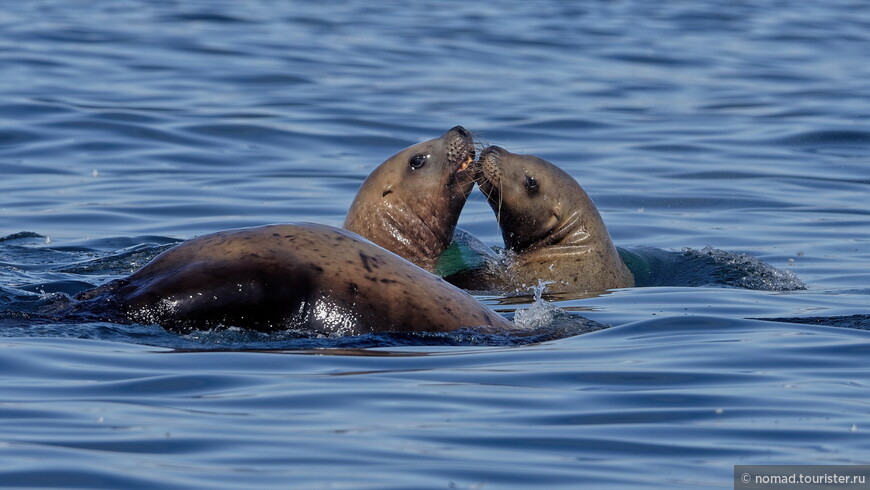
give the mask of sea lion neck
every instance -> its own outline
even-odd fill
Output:
[[[586,228],[583,219],[579,212],[574,211],[561,219],[557,226],[534,242],[527,243],[520,249],[514,249],[514,252],[521,253],[547,247],[576,247],[580,246],[584,247],[589,246],[591,239],[591,234]]]

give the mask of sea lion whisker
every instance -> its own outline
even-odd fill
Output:
[[[486,148],[491,145],[484,139],[478,137],[477,133],[473,133],[474,137],[474,148],[479,156]]]
[[[476,183],[474,176],[470,175],[465,171],[459,171],[451,175],[447,183],[447,187],[453,187],[458,185],[462,186],[466,185],[470,183]]]
[[[501,213],[503,200],[502,183],[500,178],[498,185],[499,189],[498,194],[499,194],[498,198],[498,209],[496,214],[498,227],[501,227]]]
[[[501,225],[501,219],[500,221],[503,195],[502,190],[502,182],[499,178],[497,182],[495,182],[487,177],[482,168],[478,175],[474,179],[475,182],[488,201],[492,202],[496,200],[494,197],[494,193],[498,194],[497,199],[498,205],[496,209],[497,224]],[[478,162],[479,166],[481,164],[479,160]]]
[[[495,186],[482,175],[475,179],[475,183],[477,184],[481,191],[488,200],[493,200],[493,192],[495,192]],[[486,184],[486,187],[483,185]]]

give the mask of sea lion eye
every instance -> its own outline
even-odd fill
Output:
[[[525,185],[528,191],[537,191],[538,187],[538,183],[536,179],[534,177],[530,176],[526,176],[526,180]]]
[[[430,155],[419,154],[414,156],[410,159],[409,164],[410,168],[415,170],[420,168],[424,166],[428,159]]]

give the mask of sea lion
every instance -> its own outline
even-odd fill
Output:
[[[387,331],[450,331],[465,327],[494,327],[498,329],[514,329],[513,324],[484,306],[470,295],[390,252],[350,232],[324,225],[307,223],[274,225],[218,232],[188,240],[162,253],[132,275],[79,294],[71,306],[72,311],[88,318],[123,323],[156,323],[170,330],[181,332],[225,326],[235,326],[264,331],[295,329],[334,335],[348,335]]]
[[[475,156],[473,136],[461,126],[456,126],[440,137],[414,145],[401,151],[378,166],[363,182],[347,214],[344,227],[397,254],[431,272],[435,270],[438,257],[451,243],[459,215],[474,185],[474,176],[468,169]]]
[[[481,152],[477,166],[477,182],[497,217],[506,248],[512,253],[501,276],[509,289],[534,287],[540,281],[552,282],[547,287],[548,292],[588,292],[616,288],[632,287],[635,279],[620,257],[593,202],[577,182],[566,172],[549,162],[531,155],[515,154],[496,146],[490,146]]]

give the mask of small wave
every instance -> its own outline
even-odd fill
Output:
[[[790,323],[816,325],[855,329],[862,330],[870,330],[870,315],[864,315],[858,314],[856,315],[825,317],[820,317],[816,316],[812,317],[776,318],[764,318],[761,320]]]
[[[21,129],[5,129],[0,132],[0,147],[10,148],[11,147],[27,144],[43,139],[44,137],[35,132]]]
[[[528,345],[559,339],[603,328],[605,326],[592,322],[575,323],[573,328],[548,324],[518,332],[495,332],[472,328],[465,328],[450,332],[381,332],[350,336],[331,336],[293,329],[271,332],[262,332],[235,327],[218,327],[206,330],[194,330],[183,335],[176,335],[161,329],[161,334],[155,336],[156,325],[113,325],[111,340],[118,340],[119,332],[123,332],[127,342],[186,350],[218,350],[239,351],[260,350],[265,351],[312,350],[327,352],[335,350],[410,347],[472,347],[483,346],[496,347]],[[92,331],[93,339],[103,340],[103,330]],[[580,323],[586,328],[577,328]],[[589,328],[593,323],[598,328]],[[79,335],[83,334],[79,325]]]
[[[801,133],[781,138],[772,142],[775,144],[787,146],[798,147],[809,153],[817,153],[850,158],[865,157],[870,149],[870,132],[853,130],[820,130]]]
[[[701,153],[709,151],[709,148],[700,145],[684,144],[645,144],[634,147],[638,150],[643,151],[651,151],[667,153]]]
[[[632,52],[619,52],[604,55],[603,58],[634,64],[674,67],[702,67],[706,66],[710,63],[700,58],[693,59],[688,57],[683,57],[660,55],[652,55],[644,53]]]
[[[240,84],[246,86],[265,86],[288,87],[303,84],[310,84],[315,82],[311,78],[281,73],[264,73],[251,75],[245,74],[237,74],[225,77],[222,79],[228,82]]]
[[[99,275],[119,275],[132,273],[165,250],[172,247],[174,243],[160,245],[144,243],[123,249],[111,255],[68,265],[57,269],[57,272],[76,274]]]
[[[48,237],[34,232],[25,231],[21,231],[23,232],[18,232],[7,235],[0,238],[0,242],[5,242],[26,239],[37,239],[44,240]]]
[[[851,130],[821,130],[802,133],[782,138],[776,141],[781,144],[792,145],[870,145],[870,132]]]
[[[192,12],[190,13],[178,13],[164,16],[163,19],[170,22],[177,22],[186,24],[199,22],[221,24],[248,24],[255,23],[255,20],[250,19],[235,15],[225,14],[219,14],[207,12]]]
[[[58,121],[53,121],[40,124],[41,129],[64,131],[70,133],[88,132],[93,139],[99,138],[101,142],[107,139],[116,144],[121,144],[117,141],[119,137],[123,143],[131,145],[146,142],[153,144],[170,144],[190,148],[201,148],[208,145],[208,141],[203,139],[182,134],[174,129],[143,124],[136,122],[123,122],[116,120],[119,118],[105,118],[100,112],[86,116]]]
[[[519,129],[540,130],[581,130],[610,128],[615,125],[609,123],[590,119],[561,117],[554,117],[545,119],[537,119],[516,124],[514,127]]]

